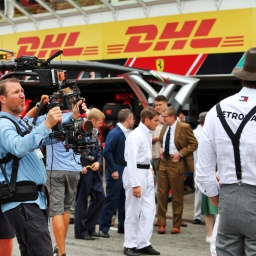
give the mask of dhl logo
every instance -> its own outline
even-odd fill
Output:
[[[42,42],[39,36],[25,37],[20,38],[16,44],[21,45],[17,53],[17,57],[24,55],[29,55],[36,56],[39,58],[45,58],[54,54],[58,49],[63,49],[63,56],[69,56],[92,55],[98,55],[98,46],[80,47],[75,47],[78,38],[81,32],[72,32],[70,33],[61,33],[56,35],[50,34],[52,35],[46,35]]]
[[[213,18],[214,19],[192,20],[181,22],[174,22],[166,23],[162,31],[161,32],[157,26],[153,24],[134,26],[129,26],[123,35],[127,43],[121,44],[106,44],[108,55],[120,54],[131,53],[136,53],[150,51],[156,52],[163,51],[179,51],[185,48],[196,49],[227,47],[235,47],[244,45],[244,35],[238,35],[223,37],[211,37],[210,34],[213,29],[217,19]],[[17,45],[20,45],[17,55],[17,57],[24,55],[33,55],[39,58],[45,58],[54,54],[57,50],[62,49],[64,57],[98,55],[100,42],[97,42],[98,45],[91,45],[80,47],[77,46],[77,42],[80,32],[72,32],[68,33],[63,33],[46,35],[42,40],[39,36],[23,37],[18,39]]]
[[[217,19],[204,19],[206,20],[198,21],[194,20],[190,21],[185,21],[180,30],[177,29],[181,22],[175,22],[167,23],[164,28],[163,31],[159,31],[157,26],[152,24],[150,25],[133,26],[128,28],[125,34],[131,37],[126,45],[108,45],[108,53],[110,54],[138,52],[144,52],[148,50],[158,51],[179,50],[183,50],[188,44],[191,49],[226,47],[243,46],[244,44],[244,36],[240,35],[236,36],[222,37],[210,37],[210,33],[212,30]]]

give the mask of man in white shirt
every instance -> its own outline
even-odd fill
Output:
[[[256,225],[254,224],[256,220],[256,160],[255,156],[256,148],[256,138],[255,134],[256,126],[256,110],[255,106],[256,100],[256,48],[251,48],[246,52],[243,68],[234,68],[233,72],[236,77],[242,80],[243,87],[240,92],[221,101],[218,113],[215,105],[208,113],[205,122],[202,137],[201,135],[198,151],[198,161],[196,167],[196,175],[195,180],[201,191],[209,197],[214,205],[219,205],[219,211],[220,215],[218,231],[216,242],[216,250],[218,256],[227,255],[255,255],[256,251]],[[219,183],[216,179],[213,170],[215,167],[217,161]],[[251,115],[248,114],[252,110]]]
[[[158,182],[158,206],[157,210],[158,220],[158,234],[165,234],[166,216],[168,205],[168,199],[167,195],[170,187],[172,190],[173,225],[171,232],[173,234],[180,234],[180,226],[186,226],[182,223],[183,205],[184,179],[185,170],[194,171],[193,151],[197,149],[198,143],[189,124],[177,121],[177,113],[174,107],[168,107],[163,111],[162,115],[165,124],[161,132],[160,137],[161,146],[160,151],[160,158]]]
[[[182,112],[181,111],[178,117],[180,122],[185,122],[185,114]]]
[[[194,211],[194,217],[193,224],[201,224],[201,217],[202,219],[201,212],[202,193],[199,188],[195,184],[195,192]],[[193,130],[195,136],[198,141],[199,141],[200,138],[203,130],[203,127],[205,119],[207,112],[203,112],[199,114],[199,119],[198,121],[199,123],[196,129]],[[194,164],[195,166],[198,158],[197,155],[197,151],[196,149],[193,153],[194,159]],[[196,173],[196,169],[195,167],[195,171]]]
[[[124,254],[130,256],[139,256],[140,254],[155,255],[159,255],[161,254],[152,248],[150,241],[153,230],[153,225],[155,213],[154,185],[153,172],[152,173],[150,162],[152,158],[152,138],[151,131],[155,129],[159,121],[159,113],[152,108],[144,108],[141,113],[141,121],[138,127],[132,131],[126,140],[125,145],[125,161],[128,163],[124,170],[123,177],[123,183],[126,197],[125,204],[125,215]]]
[[[152,165],[155,172],[155,193],[157,190],[157,186],[158,168],[160,156],[160,152],[159,152],[161,145],[159,139],[160,133],[163,127],[163,117],[162,119],[160,115],[159,119],[159,123],[154,131],[152,131]],[[159,112],[161,114],[164,109],[167,108],[168,104],[166,97],[163,95],[157,95],[159,96],[155,97],[154,102],[155,110]]]

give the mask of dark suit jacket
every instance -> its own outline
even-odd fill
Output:
[[[117,124],[116,127],[108,133],[105,145],[103,152],[103,155],[105,159],[106,163],[106,176],[107,178],[111,178],[111,174],[116,171],[119,171],[119,174],[121,174],[121,176],[124,169],[124,165],[120,164],[125,162],[124,157],[125,140],[126,140],[125,136],[123,132]]]
[[[177,121],[174,137],[174,141],[175,145],[179,152],[183,157],[182,156],[181,161],[180,172],[181,174],[187,171],[193,172],[194,171],[194,167],[193,152],[194,151],[196,150],[198,146],[198,142],[194,135],[193,131],[190,125],[186,123]],[[160,139],[161,147],[163,144],[163,137],[167,128],[167,124],[166,126],[165,124],[160,134]]]

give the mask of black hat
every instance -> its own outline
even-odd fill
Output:
[[[245,56],[244,63],[242,68],[234,68],[233,71],[234,76],[242,80],[251,81],[256,81],[256,47],[252,48],[250,48],[245,54]]]

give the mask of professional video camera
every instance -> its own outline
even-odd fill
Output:
[[[94,127],[90,133],[85,133],[82,139],[80,135],[76,136],[71,135],[73,134],[68,134],[72,136],[69,138],[69,142],[68,146],[73,149],[75,148],[76,152],[76,153],[81,154],[81,162],[83,166],[91,165],[94,161],[95,163],[94,155],[93,153],[101,146],[99,141],[98,139],[98,135],[99,131],[96,129]],[[73,140],[73,145],[72,143]]]
[[[98,138],[98,133],[99,133],[98,129],[93,128],[92,132],[89,134],[91,135],[86,138],[87,142],[86,141],[87,145],[85,149],[86,150],[81,151],[81,157],[80,159],[82,166],[86,166],[90,165],[95,162],[95,158],[93,152],[97,150],[101,146],[99,141]]]
[[[87,139],[92,137],[93,126],[91,122],[87,120],[88,121],[84,121],[84,119],[76,119],[78,120],[71,119],[71,121],[58,125],[58,128],[52,128],[51,138],[60,140],[61,141],[65,141],[64,145],[67,151],[72,148],[75,152],[75,153],[79,154],[86,148],[94,144],[94,140],[89,139]]]
[[[64,70],[46,69],[51,60],[60,55],[64,51],[60,50],[46,60],[39,59],[34,56],[22,56],[16,59],[15,60],[14,70],[19,71],[32,70],[32,72],[13,72],[19,75],[36,76],[39,78],[40,86],[49,87],[55,92],[51,95],[49,95],[49,100],[47,108],[48,111],[58,105],[62,111],[72,110],[72,106],[81,100],[85,102],[85,98],[80,97],[80,91],[75,81],[69,81]],[[76,154],[81,154],[81,159],[89,159],[89,155],[87,153],[87,148],[94,148],[99,141],[95,138],[99,134],[94,131],[92,123],[89,121],[84,121],[85,112],[83,110],[81,105],[79,109],[81,119],[77,120],[72,120],[66,123],[59,123],[52,128],[51,138],[60,140],[65,142],[64,145],[67,151],[72,148]],[[40,104],[41,108],[44,104]],[[39,110],[37,114],[39,114]]]
[[[98,139],[98,135],[99,131],[95,129],[90,121],[86,121],[79,119],[81,120],[71,120],[71,122],[63,123],[63,130],[53,131],[52,137],[60,140],[65,141],[64,146],[68,152],[71,148],[77,154],[81,155],[80,159],[82,166],[86,166],[91,165],[94,161],[94,152],[101,146]]]

